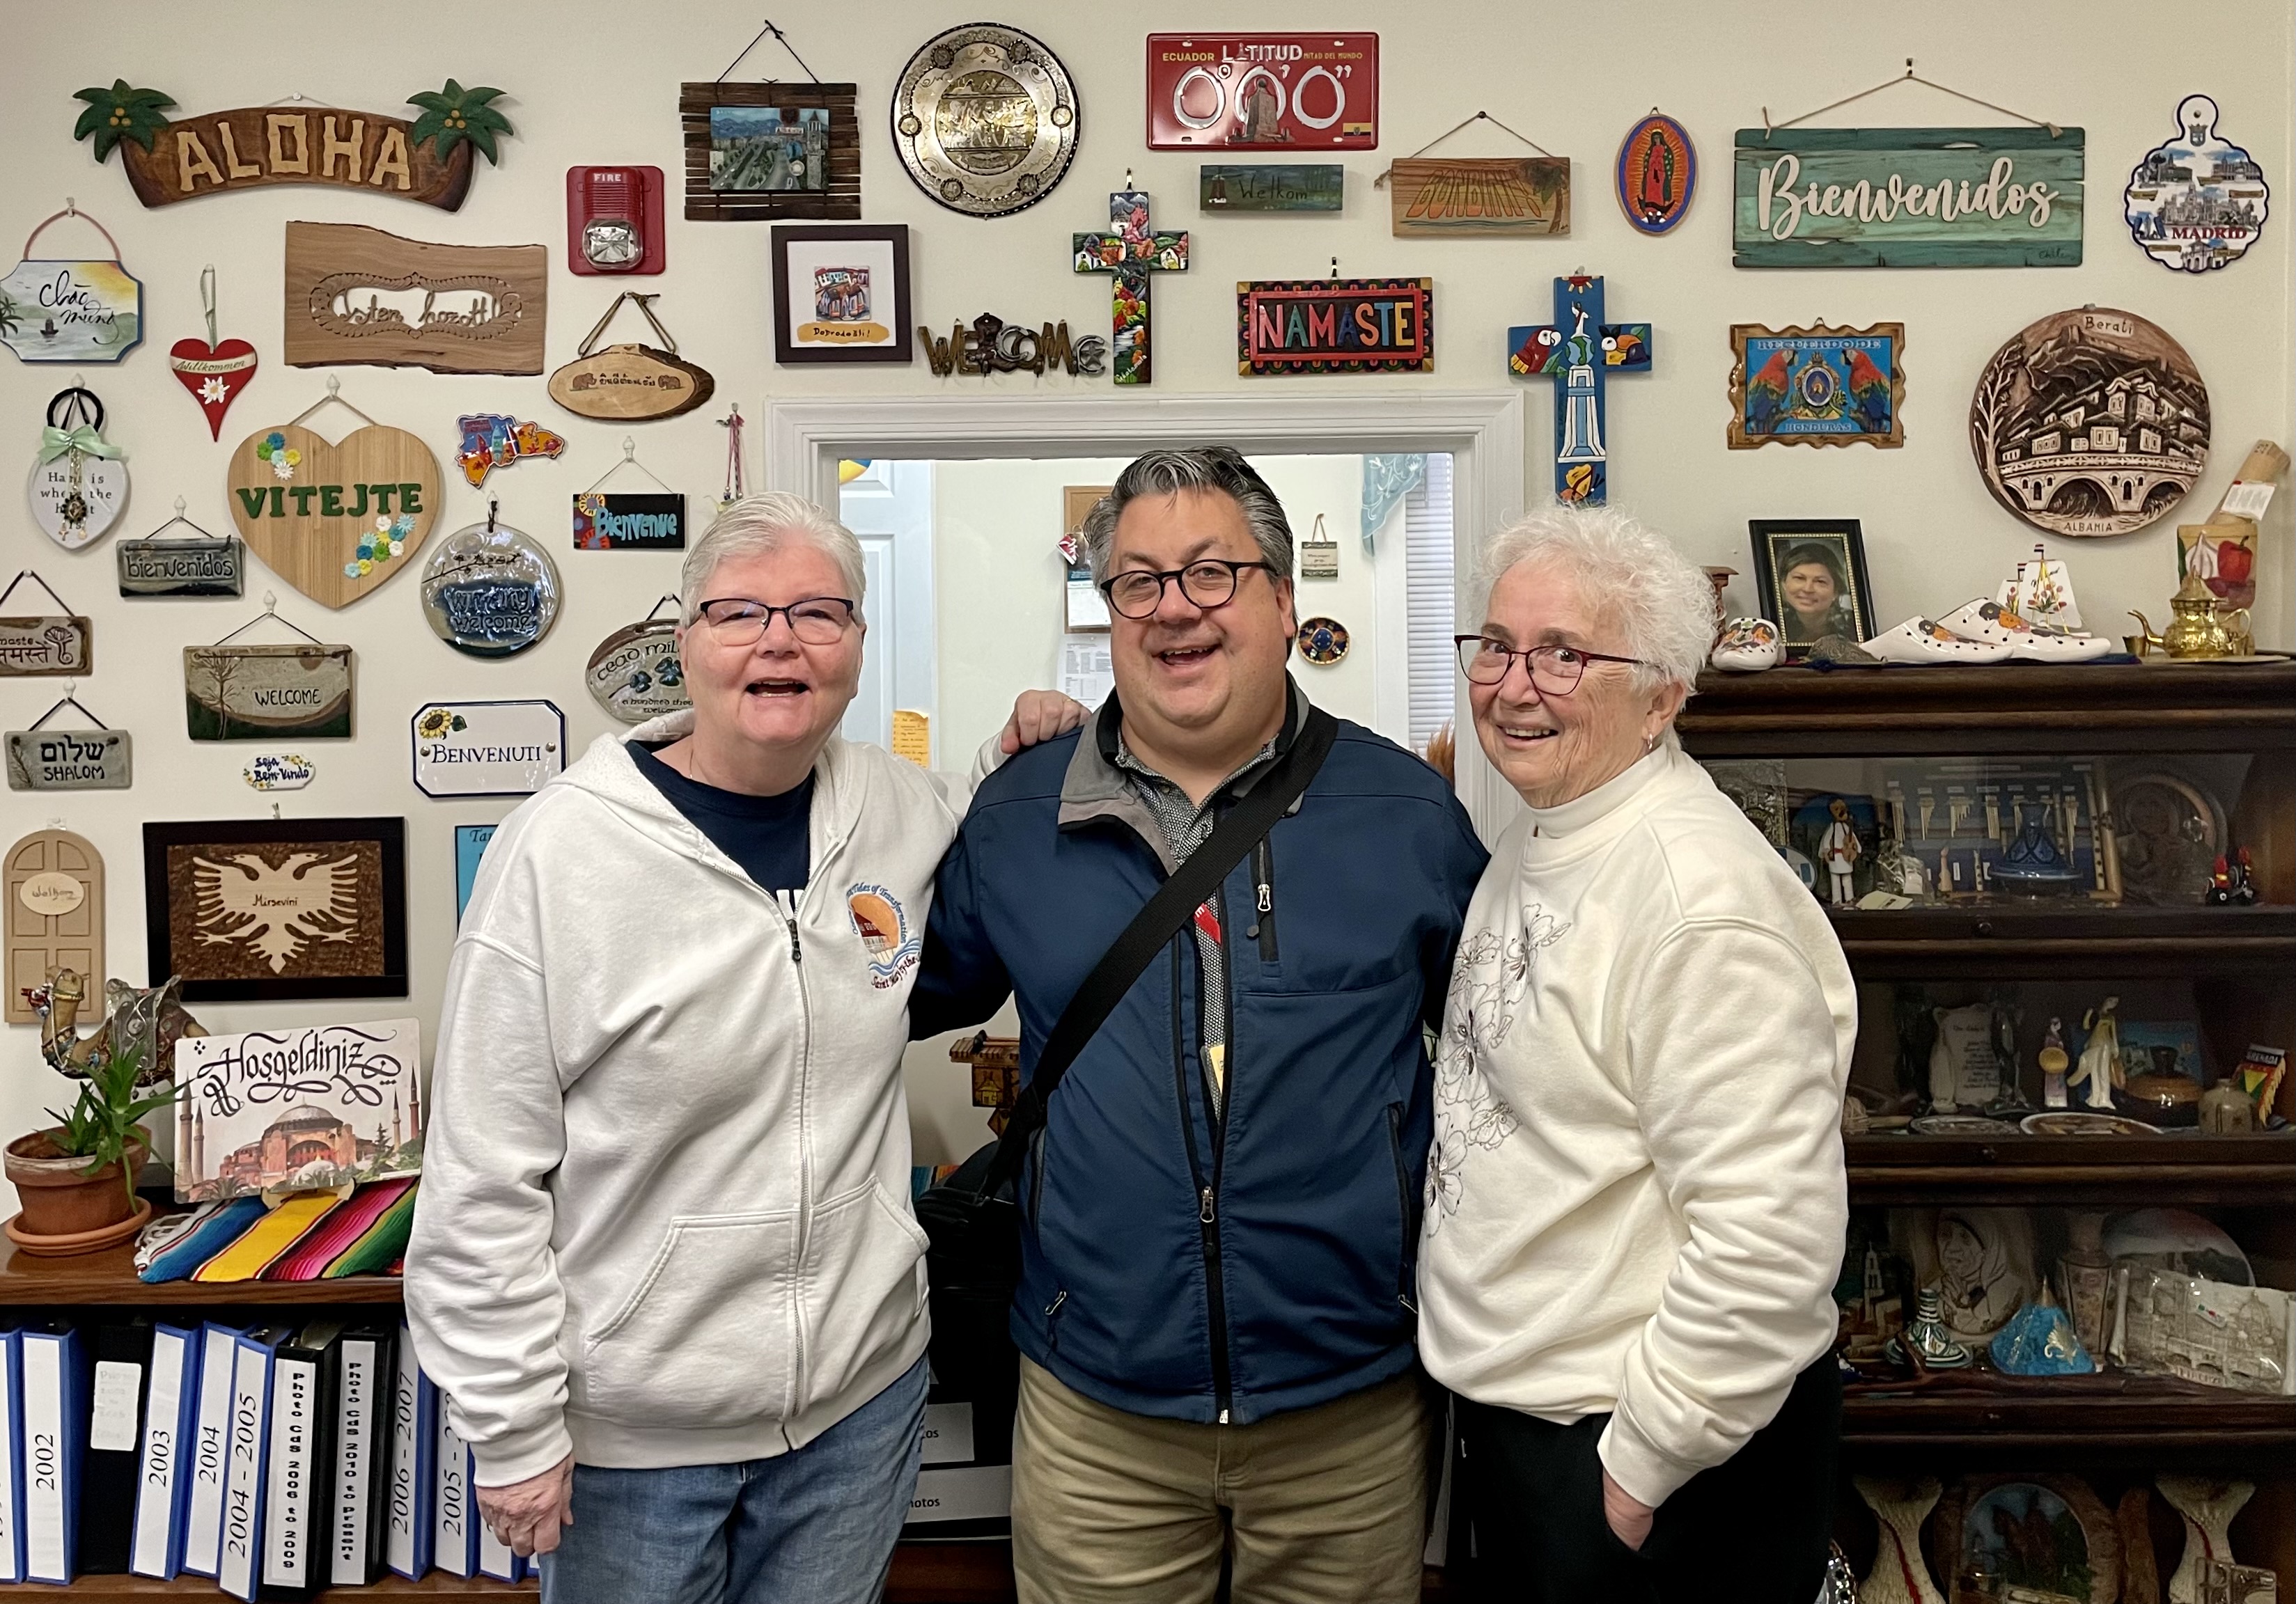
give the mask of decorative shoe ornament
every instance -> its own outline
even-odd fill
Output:
[[[2008,659],[2013,653],[2006,642],[1992,642],[1968,640],[1929,618],[1916,616],[1863,643],[1866,652],[1885,662],[1910,664],[1992,664]]]
[[[2111,652],[2113,643],[2108,638],[2080,634],[2035,623],[2009,605],[1980,599],[1969,602],[1939,621],[1944,628],[1965,640],[2009,646],[2012,659],[2056,662],[2089,661]]]
[[[1784,659],[1784,649],[1779,631],[1772,622],[1759,618],[1746,617],[1728,620],[1710,655],[1711,665],[1718,670],[1731,672],[1753,672],[1777,667]]]

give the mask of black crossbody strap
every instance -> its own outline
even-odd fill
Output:
[[[1115,940],[1071,998],[1049,1035],[1029,1083],[1017,1099],[978,1195],[989,1199],[1018,1174],[1028,1142],[1045,1121],[1048,1101],[1069,1067],[1152,960],[1250,851],[1298,801],[1324,763],[1336,737],[1336,719],[1312,706],[1296,739],[1259,782],[1222,817],[1209,838],[1170,876]]]

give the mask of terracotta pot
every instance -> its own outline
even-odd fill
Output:
[[[109,1163],[91,1176],[85,1173],[88,1159],[61,1155],[52,1129],[20,1136],[5,1148],[4,1174],[17,1189],[21,1212],[16,1222],[17,1232],[27,1237],[80,1236],[127,1220],[134,1211],[135,1200],[122,1183],[119,1165]],[[147,1139],[133,1142],[127,1156],[131,1174],[139,1173],[150,1155]]]

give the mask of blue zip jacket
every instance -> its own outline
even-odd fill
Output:
[[[1488,856],[1445,780],[1413,754],[1343,720],[1333,748],[1296,809],[1226,877],[1219,912],[1228,975],[1226,1107],[1214,1115],[1199,1050],[1201,975],[1191,929],[1184,926],[1069,1068],[1021,1177],[1023,1264],[1010,1328],[1021,1351],[1085,1396],[1141,1415],[1235,1425],[1326,1402],[1405,1372],[1414,1362],[1414,1275],[1431,1085],[1421,1027],[1437,1028],[1464,914]],[[914,1036],[978,1024],[1016,996],[1025,1077],[1072,994],[1168,873],[1168,849],[1147,806],[1113,762],[1120,710],[1112,696],[1086,729],[1023,751],[982,785],[939,872],[911,1008]],[[1305,714],[1295,687],[1283,745]],[[1264,765],[1234,782],[1248,790]]]

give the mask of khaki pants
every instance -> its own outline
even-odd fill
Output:
[[[1013,1444],[1013,1514],[1019,1604],[1208,1604],[1217,1591],[1224,1546],[1233,1543],[1233,1604],[1414,1604],[1420,1596],[1433,1414],[1416,1371],[1322,1405],[1230,1428],[1143,1417],[1086,1398],[1023,1356]]]

